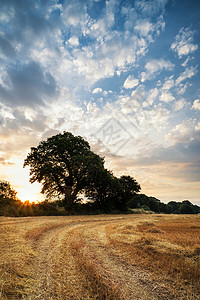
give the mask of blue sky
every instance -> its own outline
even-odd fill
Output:
[[[0,178],[11,182],[19,193],[20,198],[34,200],[39,199],[40,184],[29,185],[28,169],[22,169],[23,161],[32,146],[37,146],[40,141],[65,130],[84,137],[88,140],[93,150],[105,158],[107,168],[111,169],[115,175],[130,174],[141,184],[142,192],[156,197],[165,202],[172,200],[181,201],[187,199],[200,206],[200,82],[199,78],[200,36],[200,1],[194,0],[189,1],[183,0],[119,1],[115,0],[105,1],[92,0],[84,1],[50,1],[0,0]]]

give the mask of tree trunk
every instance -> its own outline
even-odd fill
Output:
[[[72,186],[66,186],[65,189],[65,197],[64,201],[65,203],[65,207],[68,207],[72,205],[73,204],[72,193]]]

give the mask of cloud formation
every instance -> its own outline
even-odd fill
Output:
[[[183,81],[192,77],[197,73],[197,68],[192,66],[193,67],[190,67],[186,68],[184,72],[176,79],[176,85],[178,85]]]
[[[135,87],[139,84],[139,80],[136,78],[134,78],[134,76],[129,75],[125,81],[123,86],[124,86],[125,89],[131,89]]]
[[[42,140],[63,130],[70,131],[76,135],[81,135],[88,140],[99,153],[105,156],[107,165],[112,161],[111,167],[117,175],[125,171],[138,178],[144,186],[144,192],[150,193],[152,185],[164,194],[165,186],[171,187],[174,191],[178,189],[170,180],[170,164],[174,163],[174,175],[195,179],[192,175],[192,167],[198,164],[197,155],[190,159],[198,142],[200,110],[199,91],[199,72],[198,68],[199,46],[198,19],[192,18],[194,7],[184,0],[184,4],[175,1],[175,6],[168,0],[102,1],[81,1],[77,0],[61,1],[53,0],[49,1],[27,0],[21,1],[1,0],[0,21],[1,28],[0,37],[0,162],[4,169],[0,174],[8,179],[13,169],[9,169],[8,163],[23,164],[23,159],[31,146],[35,146]],[[116,153],[111,152],[116,143],[113,136],[111,149],[97,133],[107,124],[112,124],[113,132],[117,123],[129,138],[125,146]],[[174,16],[180,12],[180,24],[173,26]],[[153,167],[153,174],[148,168],[149,163]],[[156,183],[151,182],[152,177],[156,177]],[[181,175],[181,163],[185,174]],[[178,160],[178,152],[183,161]],[[158,176],[155,172],[161,172],[162,176]],[[179,9],[182,4],[186,9]],[[193,173],[197,174],[197,166]],[[117,122],[109,123],[111,119]],[[194,194],[193,199],[198,199]]]
[[[182,56],[187,55],[194,52],[198,49],[198,45],[196,44],[194,44],[194,34],[196,33],[188,28],[181,28],[179,32],[176,36],[175,38],[175,42],[172,43],[171,48],[174,51],[178,54],[179,58],[182,58]]]
[[[166,102],[170,102],[174,100],[175,99],[173,95],[172,97],[172,94],[168,92],[162,92],[162,95],[161,93],[159,100],[160,98],[160,101]]]
[[[199,99],[195,99],[197,100],[194,100],[192,107],[192,109],[199,110],[200,110],[200,100]]]
[[[157,74],[163,70],[172,70],[174,66],[173,65],[170,61],[167,61],[163,59],[153,59],[146,63],[145,67],[146,71],[141,73],[141,82],[143,82],[150,79]]]
[[[7,75],[3,83],[4,85],[0,85],[0,98],[2,102],[9,103],[16,106],[20,105],[23,106],[32,106],[44,104],[44,101],[56,95],[56,84],[55,80],[52,75],[48,72],[44,73],[39,64],[32,61],[30,63],[22,65],[16,65],[7,70]],[[7,86],[6,82],[10,83]]]

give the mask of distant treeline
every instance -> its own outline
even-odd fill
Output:
[[[62,201],[57,201],[53,202],[45,201],[37,203],[31,203],[27,201],[23,203],[16,197],[17,193],[13,190],[8,182],[0,182],[0,216],[15,217],[38,216],[62,215],[83,214],[96,214],[105,213],[106,211],[95,202],[89,202],[84,204],[80,201],[76,203],[67,210],[63,206]],[[200,207],[196,205],[193,205],[190,201],[186,200],[181,202],[171,201],[167,204],[163,203],[159,200],[154,197],[149,197],[144,194],[134,194],[130,200],[126,204],[126,210],[123,210],[123,213],[127,213],[133,211],[130,209],[140,209],[140,211],[149,211],[157,213],[178,214],[196,214],[200,213]],[[121,213],[120,209],[116,210],[110,210],[109,213]]]
[[[178,214],[196,214],[200,213],[200,207],[196,205],[193,205],[190,201],[186,200],[182,201],[183,202],[170,201],[170,202],[166,204],[162,202],[154,197],[149,197],[144,194],[135,194],[129,202],[128,200],[127,206],[130,208],[138,208],[142,209],[146,211],[152,211],[156,213]]]

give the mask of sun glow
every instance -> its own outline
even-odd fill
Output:
[[[22,202],[29,201],[30,203],[34,202],[36,203],[40,201],[44,200],[44,195],[40,194],[41,186],[38,182],[31,184],[29,181],[25,180],[22,182],[21,182],[20,186],[16,187],[17,195],[17,196]]]
[[[19,191],[17,195],[19,199],[23,202],[28,201],[31,203],[35,202],[36,204],[37,202],[42,200],[42,195],[40,193],[32,191],[32,189],[24,187],[22,187]]]
[[[17,196],[22,202],[29,201],[30,203],[34,202],[36,203],[41,201],[44,200],[44,195],[40,194],[41,186],[40,184],[36,182],[32,184],[31,184],[27,179],[22,182],[21,182],[20,186],[16,187],[17,192],[18,192]]]
[[[0,178],[2,178],[7,181],[9,181],[14,189],[17,193],[17,197],[23,202],[27,201],[27,200],[32,203],[32,202],[36,202],[44,200],[44,196],[40,193],[41,188],[41,184],[40,184],[36,182],[32,184],[29,181],[29,169],[27,168],[23,168],[23,159],[12,158],[12,165],[9,166],[9,168],[6,166],[2,166],[0,171],[0,175],[1,175],[1,171],[4,176],[0,176]]]

